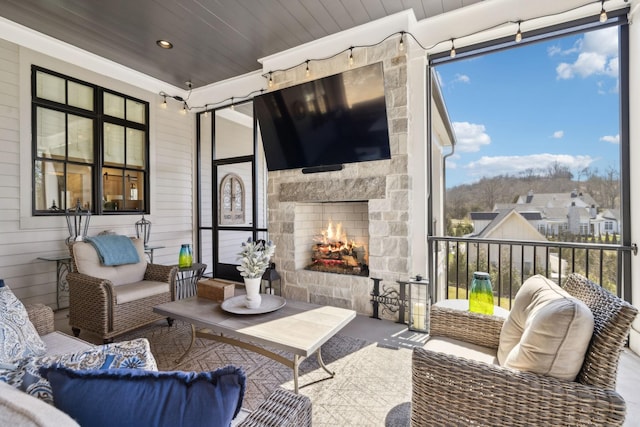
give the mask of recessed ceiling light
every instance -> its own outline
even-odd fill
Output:
[[[156,43],[159,47],[166,49],[170,49],[173,48],[173,44],[170,42],[166,40],[157,40]]]

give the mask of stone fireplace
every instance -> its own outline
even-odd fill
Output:
[[[283,294],[286,298],[353,309],[362,314],[372,314],[371,298],[372,278],[382,279],[383,283],[391,286],[417,272],[409,271],[413,265],[411,235],[414,220],[424,222],[424,218],[412,218],[412,179],[410,174],[408,157],[407,60],[405,54],[397,50],[397,40],[391,39],[383,44],[362,50],[357,66],[383,61],[387,110],[392,159],[346,164],[342,170],[308,174],[303,174],[299,169],[268,172],[268,222],[269,236],[277,246],[274,260],[283,280]],[[333,209],[357,211],[360,216],[355,228],[365,228],[367,232],[355,231],[367,243],[369,277],[313,271],[304,268],[310,263],[312,235],[327,227],[322,211]],[[314,78],[345,71],[345,63],[340,57],[314,67]],[[280,88],[309,80],[301,70],[294,69],[278,75],[275,87]],[[351,220],[337,217],[335,211],[328,214],[334,223],[341,221],[348,234],[352,225]]]

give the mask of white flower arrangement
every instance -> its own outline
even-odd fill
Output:
[[[275,250],[275,246],[272,241],[268,241],[264,245],[263,241],[253,241],[250,237],[247,241],[242,243],[242,251],[238,254],[238,258],[240,264],[237,268],[241,275],[246,278],[260,278],[264,273],[270,264],[270,260]]]

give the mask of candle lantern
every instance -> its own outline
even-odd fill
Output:
[[[151,222],[145,218],[143,214],[141,219],[135,223],[136,233],[137,238],[143,238],[145,248],[147,248],[150,235],[151,227]]]
[[[408,317],[408,325],[409,330],[429,333],[429,323],[431,299],[429,288],[429,281],[418,276],[413,278],[407,283],[408,289],[408,296],[407,294],[409,316]]]
[[[282,291],[281,284],[281,277],[277,271],[276,272],[275,263],[271,263],[269,267],[265,271],[262,277],[261,283],[262,291],[263,293],[268,294],[281,296]]]

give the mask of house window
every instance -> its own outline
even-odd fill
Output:
[[[110,90],[38,67],[32,66],[33,161],[33,214],[38,215],[59,213],[75,208],[77,204],[95,214],[129,212],[147,212],[149,204],[147,195],[148,181],[148,103]]]
[[[587,224],[580,224],[580,235],[588,235],[589,233],[589,225]]]
[[[611,221],[605,221],[604,227],[605,231],[613,231],[613,222]]]

